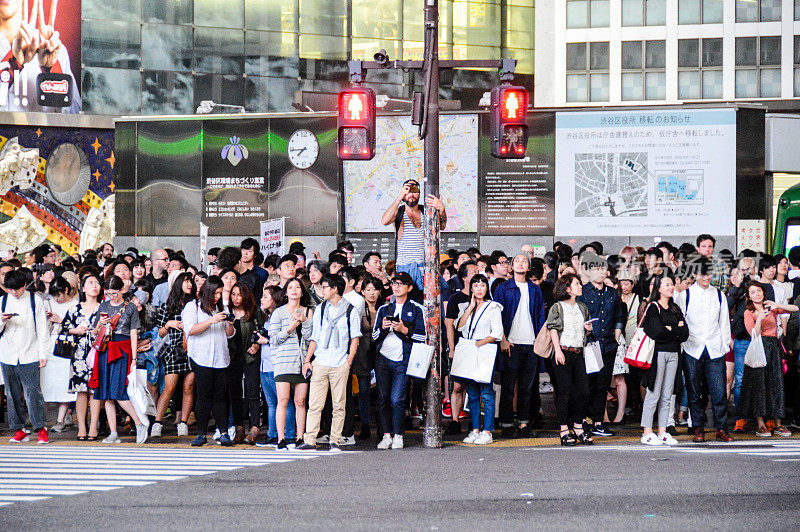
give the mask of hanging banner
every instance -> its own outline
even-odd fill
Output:
[[[208,226],[207,226],[201,222],[200,225],[200,271],[206,271],[207,263]]]
[[[268,220],[260,221],[260,250],[264,257],[272,254],[285,255],[285,241],[284,218]]]

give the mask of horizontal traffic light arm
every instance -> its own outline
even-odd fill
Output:
[[[495,68],[501,71],[501,81],[512,81],[515,69],[516,59],[490,59],[488,60],[439,60],[439,69],[467,68]],[[414,70],[422,70],[424,67],[424,62],[415,60],[410,61],[400,60],[391,60],[384,63],[379,63],[375,61],[362,61],[354,60],[348,62],[351,77],[357,77],[362,79],[354,79],[354,81],[362,81],[366,70],[391,69]]]

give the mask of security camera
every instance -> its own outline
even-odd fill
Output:
[[[381,49],[376,53],[374,55],[374,61],[382,67],[386,67],[389,61],[389,57],[387,52],[385,49]]]

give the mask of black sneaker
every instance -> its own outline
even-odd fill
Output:
[[[304,442],[296,447],[296,450],[305,451],[316,450],[316,445],[311,445]]]
[[[536,437],[535,431],[531,429],[530,425],[525,425],[527,426],[518,428],[517,433],[520,438],[532,438]]]
[[[502,429],[501,436],[502,438],[509,439],[516,437],[516,431],[514,427],[513,426],[511,427],[505,427]]]
[[[462,432],[461,425],[459,421],[450,421],[448,424],[446,429],[444,433],[446,435],[460,435]]]
[[[256,440],[255,445],[259,447],[274,447],[278,442],[277,438],[269,438],[265,432],[264,434],[260,435]]]
[[[277,450],[280,451],[288,451],[288,443],[286,439],[282,439],[277,445]]]
[[[679,432],[675,426],[668,426],[665,431],[673,437],[679,434]]]
[[[597,436],[607,437],[614,436],[615,433],[603,425],[597,422],[592,430],[592,433]]]
[[[357,437],[358,440],[369,440],[371,437],[371,432],[370,427],[366,425],[362,425],[361,431],[360,432]]]
[[[191,444],[191,446],[199,447],[207,444],[207,438],[204,434],[199,434]]]
[[[338,444],[334,443],[330,443],[329,446],[329,452],[336,453],[342,452]]]

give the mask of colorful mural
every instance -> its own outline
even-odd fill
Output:
[[[0,198],[0,250],[15,247],[20,254],[45,241],[60,245],[65,252],[73,254],[106,241],[114,235],[114,129],[0,125],[0,170],[5,170],[0,177],[0,191],[8,189]],[[30,164],[30,173],[26,172],[25,161],[33,157],[30,150],[38,150],[35,167],[35,178],[30,178],[35,166]],[[77,189],[79,196],[74,196]]]

